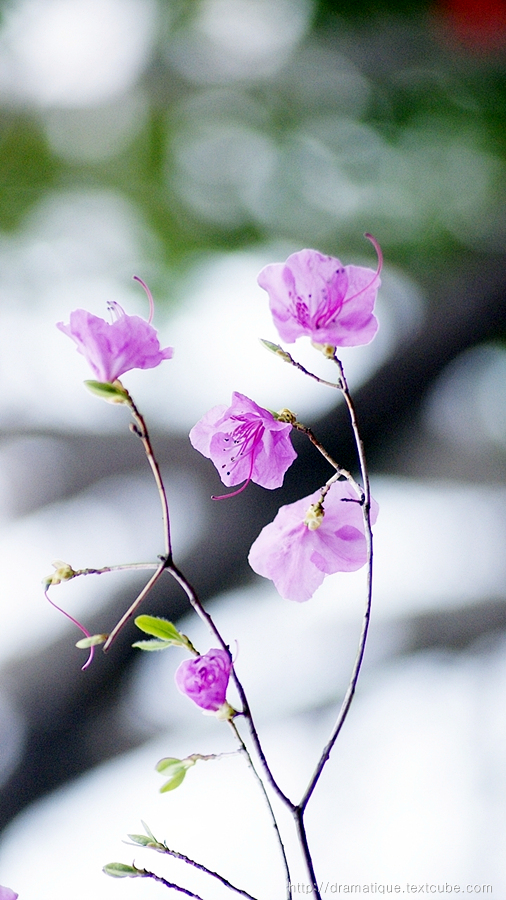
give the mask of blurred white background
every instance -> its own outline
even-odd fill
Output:
[[[142,275],[154,291],[161,344],[175,347],[174,359],[151,371],[129,373],[124,379],[155,432],[169,486],[177,558],[196,566],[209,545],[214,615],[226,639],[238,644],[237,663],[275,773],[294,799],[307,782],[344,694],[358,639],[364,596],[363,574],[331,576],[307,605],[289,604],[260,578],[244,584],[242,558],[219,569],[233,530],[241,531],[241,496],[222,535],[209,502],[213,474],[193,460],[185,435],[202,414],[238,389],[268,408],[289,407],[333,436],[334,392],[307,380],[261,348],[257,338],[278,339],[255,274],[302,246],[315,246],[350,263],[376,265],[363,231],[374,232],[386,252],[375,342],[342,355],[353,391],[365,390],[379,416],[371,427],[372,484],[377,500],[375,610],[365,668],[355,705],[307,814],[318,879],[332,883],[413,883],[492,884],[494,897],[506,891],[504,852],[506,793],[504,686],[506,675],[506,366],[504,306],[504,47],[475,26],[475,46],[463,39],[460,4],[378,3],[361,19],[343,3],[292,0],[12,0],[0,8],[0,554],[2,561],[0,679],[0,880],[28,900],[162,896],[163,886],[144,880],[112,880],[100,872],[105,862],[134,860],[210,899],[226,896],[223,888],[177,862],[121,843],[145,821],[161,841],[217,870],[259,898],[283,897],[283,873],[261,798],[241,759],[233,757],[195,767],[175,793],[159,795],[158,758],[234,749],[226,726],[202,715],[173,686],[178,651],[136,657],[113,672],[116,695],[102,713],[78,650],[59,655],[79,637],[44,599],[40,584],[57,558],[79,567],[155,558],[163,549],[156,493],[128,427],[127,414],[85,393],[86,362],[55,326],[79,306],[105,317],[107,301],[116,300],[131,314],[147,315],[146,299],[130,276]],[[80,619],[94,621],[131,588],[125,574],[78,580],[53,591],[52,597]],[[293,351],[297,359],[329,378],[324,361],[302,340]],[[212,645],[198,622],[188,618],[181,627],[203,651]],[[291,822],[280,812],[290,856],[297,860]],[[296,860],[293,881],[308,882]],[[45,709],[37,710],[39,682]]]

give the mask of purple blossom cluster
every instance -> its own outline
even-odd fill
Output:
[[[254,571],[272,580],[282,597],[300,602],[310,599],[327,574],[358,570],[368,561],[363,512],[356,494],[347,483],[333,483],[322,502],[320,492],[281,508],[273,522],[264,528],[250,549],[249,562]],[[314,343],[335,346],[355,346],[371,342],[379,325],[373,311],[379,286],[382,261],[381,252],[375,240],[369,236],[378,253],[378,270],[355,266],[343,266],[339,260],[308,249],[293,254],[284,262],[266,266],[258,276],[258,284],[268,292],[274,321],[282,339],[292,343],[300,336],[309,336]],[[236,391],[230,407],[218,406],[209,411],[190,432],[190,439],[194,447],[213,461],[224,484],[230,486],[245,481],[241,488],[228,496],[238,493],[251,481],[269,489],[281,486],[286,471],[296,457],[290,438],[291,426]],[[377,505],[373,500],[370,512],[371,524],[377,519]]]
[[[248,561],[255,572],[272,580],[281,596],[298,602],[310,599],[327,574],[356,571],[367,563],[368,552],[362,503],[349,483],[335,480],[310,495],[281,508],[273,522],[265,526],[251,548]],[[379,325],[373,311],[380,282],[381,252],[375,240],[368,235],[378,253],[378,270],[343,264],[337,259],[307,248],[293,254],[284,262],[267,265],[258,276],[258,284],[267,291],[274,321],[282,339],[290,343],[306,335],[316,344],[345,347],[366,344],[373,339]],[[297,456],[291,442],[292,422],[267,410],[239,392],[234,392],[230,404],[213,407],[190,431],[190,441],[195,448],[212,461],[226,487],[240,486],[226,497],[240,493],[251,481],[270,490],[281,487],[286,471]],[[114,320],[110,323],[80,308],[71,313],[68,326],[60,322],[57,327],[76,343],[78,351],[85,357],[98,381],[111,384],[129,370],[154,368],[174,354],[171,347],[162,348],[151,322],[153,312],[152,297],[142,282],[151,302],[150,321],[127,315],[117,303],[109,304]],[[177,687],[202,709],[228,719],[235,714],[225,699],[232,666],[230,655],[225,649],[210,649],[206,654],[183,661],[175,675]],[[14,900],[18,896],[8,888],[0,888],[0,900]],[[370,521],[374,525],[379,507],[371,500]]]

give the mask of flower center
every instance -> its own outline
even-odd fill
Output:
[[[123,317],[127,315],[120,304],[115,301],[108,301],[107,308],[110,314],[111,318],[111,324],[113,324],[118,321]]]
[[[326,281],[313,293],[308,294],[306,299],[298,295],[292,302],[292,314],[302,328],[310,328],[316,330],[328,327],[340,313],[343,303],[347,286],[347,281],[344,268],[342,267],[335,270],[330,283]],[[317,307],[311,311],[313,306]]]
[[[213,670],[204,665],[199,668],[197,674],[197,679],[200,683],[202,687],[207,687],[211,686],[217,681],[216,674]]]
[[[230,418],[240,423],[233,431],[230,436],[225,437],[224,441],[231,444],[226,449],[235,454],[230,457],[230,462],[229,469],[231,469],[249,455],[251,458],[251,469],[248,478],[248,482],[251,478],[251,474],[253,466],[256,448],[261,442],[265,429],[264,425],[259,421],[253,421],[245,416],[238,415],[234,415]],[[227,475],[230,475],[230,471],[227,471]],[[227,467],[224,463],[222,468]]]
[[[232,470],[246,457],[250,457],[249,471],[245,483],[237,490],[229,494],[217,496],[213,494],[213,499],[220,500],[235,496],[246,488],[251,481],[256,454],[256,448],[261,444],[265,428],[261,421],[253,419],[248,415],[231,415],[230,420],[240,422],[229,436],[224,437],[225,446],[224,452],[234,452],[228,463],[223,463],[221,467],[226,469],[226,473],[229,477]]]
[[[297,297],[295,304],[295,317],[300,325],[303,327],[307,325],[310,317],[308,307],[305,301],[301,297]]]

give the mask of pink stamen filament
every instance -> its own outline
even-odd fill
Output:
[[[148,320],[148,324],[151,324],[154,316],[154,303],[152,295],[150,290],[145,282],[138,276],[134,274],[133,279],[136,280],[142,286],[148,298],[150,307],[150,312]]]
[[[250,454],[250,466],[247,478],[243,485],[233,492],[220,496],[213,495],[211,499],[218,500],[227,499],[237,495],[244,491],[251,481],[255,457],[254,451],[264,432],[264,427],[260,423],[252,425],[252,423],[247,424],[243,422],[232,434],[232,439],[234,443],[241,443],[242,438],[242,446],[239,451],[239,455],[243,457]],[[232,416],[232,418],[240,421],[240,417]],[[232,464],[237,461],[233,457]]]
[[[111,315],[111,324],[113,324],[121,318],[121,317],[126,315],[123,309],[120,304],[115,301],[110,301],[107,303],[107,307]]]
[[[212,500],[221,500],[230,498],[235,496],[239,494],[244,491],[251,481],[252,474],[254,462],[254,454],[250,451],[251,453],[250,468],[248,476],[246,480],[243,485],[236,490],[230,493],[223,495],[215,496],[217,495],[212,495]]]
[[[377,253],[378,261],[377,269],[374,276],[369,284],[351,296],[344,298],[346,302],[353,300],[371,288],[378,279],[382,269],[383,263],[383,256],[380,245],[374,237],[370,233],[365,233],[365,237],[372,243]]]
[[[44,593],[46,598],[51,605],[57,610],[69,619],[72,623],[76,625],[86,637],[91,637],[90,632],[77,620],[71,615],[56,604],[49,596],[47,589]],[[89,667],[93,659],[94,653],[94,648],[93,646],[89,648],[89,655],[87,660],[81,668],[83,671]]]

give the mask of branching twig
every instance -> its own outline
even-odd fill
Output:
[[[117,623],[109,635],[103,647],[104,653],[108,650],[117,635],[145,598],[152,588],[157,582],[163,573],[166,567],[165,557],[158,565],[155,572],[128,609]]]
[[[265,786],[253,763],[251,756],[233,720],[230,720],[229,723],[232,730],[241,747],[241,750],[247,761],[260,787],[267,805],[280,849],[282,855],[285,871],[286,878],[287,900],[291,899],[291,878],[288,860],[285,849],[273,808],[271,803]]]
[[[341,475],[345,477],[357,492],[362,507],[367,554],[367,579],[366,602],[357,654],[348,686],[337,720],[307,787],[300,802],[291,808],[296,824],[299,840],[311,881],[313,894],[316,900],[321,900],[304,824],[304,813],[349,712],[356,688],[363,660],[371,615],[373,550],[370,511],[371,502],[369,478],[363,445],[358,428],[356,414],[341,361],[336,357],[335,348],[325,347],[325,354],[336,363],[339,371],[339,381],[335,384],[324,380],[310,372],[281,347],[262,342],[284,360],[316,381],[334,387],[342,393],[348,410],[358,457],[363,490],[347,470],[341,469],[319,443],[309,428],[296,423],[291,423],[307,435],[313,444],[336,471],[336,475],[329,479],[323,491],[327,491],[332,483]]]
[[[189,897],[194,898],[194,900],[204,900],[201,896],[193,892],[174,883],[170,882],[166,879],[146,869],[136,869],[138,877],[144,877],[152,879]]]
[[[364,492],[360,486],[353,477],[349,471],[338,465],[315,436],[311,429],[297,421],[292,423],[293,427],[306,435],[311,442],[327,461],[336,471],[337,477],[343,477],[352,485],[362,503],[364,499]]]
[[[334,354],[334,360],[338,366],[342,385],[341,389],[348,407],[351,423],[356,445],[364,488],[364,501],[362,506],[367,553],[367,580],[366,601],[359,644],[355,661],[347,690],[336,722],[334,727],[303,797],[298,806],[303,814],[348,714],[355,692],[363,660],[370,621],[372,598],[372,580],[373,558],[372,530],[370,519],[370,486],[363,444],[359,434],[355,411],[341,363]]]
[[[159,852],[166,854],[187,864],[197,869],[221,882],[224,886],[250,900],[257,900],[254,896],[247,892],[235,886],[223,876],[181,853],[170,849],[165,842],[162,844],[157,842],[156,846],[148,844],[146,844],[146,848],[150,849],[151,847]]]
[[[150,438],[144,418],[139,411],[130,395],[128,393],[128,403],[136,425],[130,425],[131,429],[141,440],[159,492],[162,509],[163,526],[164,530],[165,552],[166,558],[171,558],[172,554],[172,548],[170,526],[170,520],[168,502],[164,485],[159,466],[154,454]]]
[[[281,789],[274,778],[266,759],[251,713],[248,701],[243,687],[232,663],[231,673],[241,701],[242,707],[241,713],[246,718],[252,739],[269,783],[275,792],[290,810],[294,809],[294,804]],[[232,662],[229,647],[224,640],[211,617],[200,601],[196,592],[184,575],[173,562],[169,562],[166,567],[167,570],[181,586],[184,590],[193,608],[202,620],[206,624],[221,646],[229,655]]]

